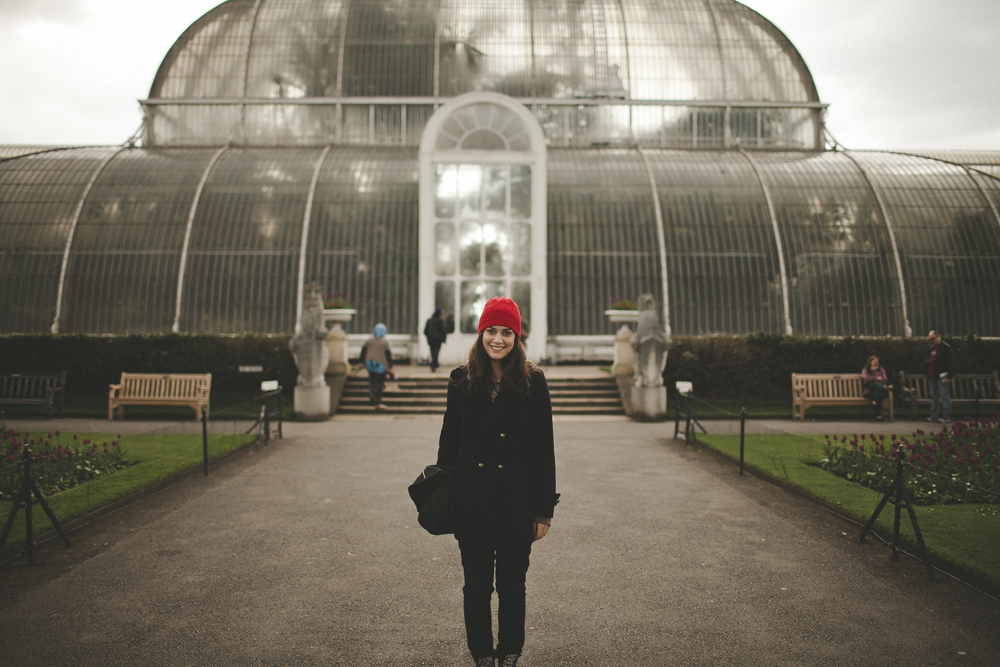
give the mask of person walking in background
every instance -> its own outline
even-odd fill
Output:
[[[385,408],[382,402],[382,397],[385,387],[386,375],[395,378],[393,367],[390,343],[386,335],[387,329],[384,324],[380,323],[374,327],[373,336],[366,341],[361,349],[360,358],[361,367],[365,368],[368,372],[369,390],[370,401],[377,411]]]
[[[928,386],[932,403],[930,415],[927,421],[949,423],[951,415],[950,383],[954,375],[952,348],[943,341],[938,331],[932,329],[927,336],[932,347],[928,358],[925,362],[928,368]]]
[[[436,465],[452,470],[454,482],[453,500],[456,508],[456,531],[464,574],[464,614],[468,647],[477,667],[515,667],[525,642],[526,591],[525,584],[532,543],[547,535],[557,500],[551,400],[543,372],[528,360],[521,338],[521,320],[518,305],[507,297],[494,297],[487,301],[479,321],[477,340],[469,352],[468,362],[451,373]],[[498,597],[498,643],[494,649],[491,602],[494,584]]]
[[[881,411],[883,402],[892,386],[888,384],[888,378],[885,369],[880,367],[878,357],[872,354],[862,372],[862,376],[865,398],[871,401],[876,421],[882,421]]]
[[[426,322],[423,332],[430,348],[431,355],[430,368],[433,373],[439,368],[438,358],[441,346],[446,340],[447,336],[445,323],[442,317],[442,308],[436,307],[433,314]]]

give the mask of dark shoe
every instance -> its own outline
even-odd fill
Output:
[[[499,667],[515,667],[520,657],[520,654],[507,654],[500,663]]]
[[[476,659],[475,660],[476,667],[495,667],[496,663],[495,661],[495,657],[491,655],[491,656],[484,657]]]

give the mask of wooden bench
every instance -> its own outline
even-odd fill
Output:
[[[793,398],[793,419],[803,420],[805,413],[810,407],[824,405],[851,406],[871,406],[871,401],[864,397],[864,387],[861,373],[844,373],[842,374],[792,374]],[[883,405],[888,407],[889,421],[894,420],[894,403],[893,390],[887,388],[888,393]]]
[[[108,410],[109,420],[114,420],[114,410],[118,410],[119,418],[124,418],[124,405],[177,405],[191,407],[196,413],[196,419],[200,418],[202,405],[208,409],[212,374],[171,374],[129,373],[123,372],[119,384],[110,385]]]
[[[43,404],[47,406],[47,417],[51,418],[53,404],[58,401],[58,408],[60,417],[63,410],[63,402],[65,390],[66,372],[60,374],[46,375],[37,375],[15,374],[0,376],[0,404],[16,405]]]
[[[1000,405],[1000,379],[997,372],[983,374],[956,374],[948,385],[952,404],[975,404],[978,398],[980,404],[989,404]],[[909,405],[911,417],[916,418],[917,403],[928,406],[932,403],[926,374],[914,375],[899,371],[899,385],[904,403]]]

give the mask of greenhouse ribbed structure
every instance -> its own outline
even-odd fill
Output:
[[[500,293],[517,299],[530,326],[529,355],[555,361],[603,355],[616,328],[603,313],[622,295],[654,294],[669,332],[675,335],[766,333],[818,336],[911,336],[936,328],[953,335],[1000,337],[1000,151],[849,151],[831,142],[823,127],[825,110],[804,60],[785,35],[757,12],[730,0],[230,0],[197,19],[169,50],[144,101],[142,135],[117,147],[0,146],[0,331],[10,333],[293,333],[299,321],[304,284],[345,297],[357,311],[348,329],[361,335],[378,322],[411,341],[413,356],[426,356],[419,330],[434,307],[442,307],[456,324],[441,358],[456,360],[468,349],[484,300]]]

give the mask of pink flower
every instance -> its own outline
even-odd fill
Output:
[[[58,431],[55,431],[56,438],[57,437],[61,436],[60,435],[60,431],[56,430]]]
[[[84,445],[90,444],[91,442],[91,440],[89,439],[84,439],[83,442]]]
[[[864,445],[860,445],[858,448],[860,452],[861,451],[864,452],[865,450],[865,449]]]

